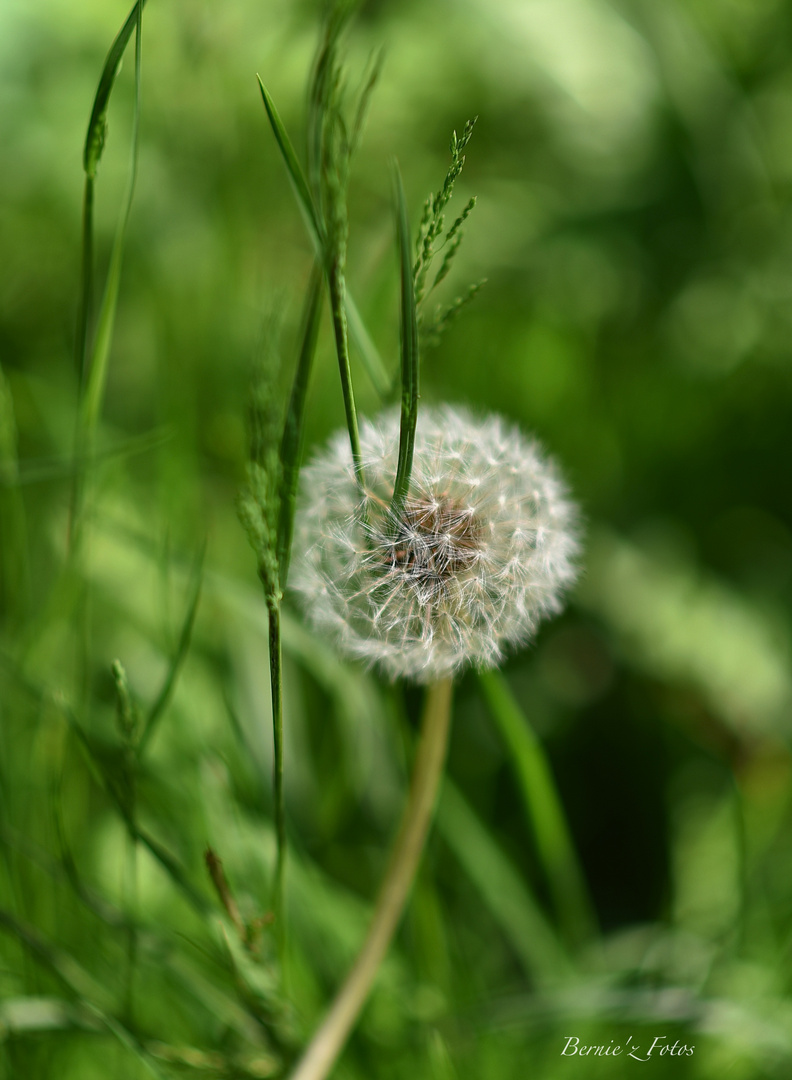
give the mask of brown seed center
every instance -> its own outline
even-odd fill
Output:
[[[480,548],[480,527],[471,509],[456,501],[446,498],[408,500],[390,548],[390,562],[392,567],[399,570],[417,583],[443,585],[453,576],[471,568],[477,559]]]

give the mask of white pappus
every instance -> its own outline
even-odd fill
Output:
[[[496,414],[479,420],[462,408],[424,406],[419,413],[409,494],[402,512],[395,517],[390,508],[398,458],[399,410],[390,410],[361,425],[360,438],[364,483],[362,493],[355,474],[346,430],[337,433],[303,470],[296,522],[294,584],[314,629],[328,637],[343,654],[377,665],[390,677],[405,677],[424,683],[450,675],[467,664],[487,668],[500,663],[505,647],[527,642],[542,617],[560,610],[562,593],[576,578],[577,512],[556,467],[537,444]]]

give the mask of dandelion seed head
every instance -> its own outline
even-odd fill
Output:
[[[576,509],[555,466],[536,443],[497,415],[478,420],[464,410],[445,406],[420,410],[409,494],[400,513],[390,511],[398,457],[400,418],[395,409],[361,425],[360,438],[365,485],[362,495],[356,479],[346,431],[339,432],[302,472],[296,528],[294,585],[316,630],[330,639],[342,653],[380,667],[388,676],[426,682],[454,673],[466,665],[495,667],[508,649],[528,641],[542,618],[561,609],[563,592],[576,578]]]

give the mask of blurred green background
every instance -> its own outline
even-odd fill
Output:
[[[350,187],[349,287],[388,366],[398,365],[398,298],[390,162],[398,157],[413,218],[446,172],[450,131],[479,116],[452,211],[479,196],[446,296],[485,276],[488,282],[423,363],[423,398],[500,411],[540,438],[561,462],[586,519],[584,572],[567,611],[504,668],[513,692],[548,753],[598,916],[601,936],[575,945],[558,924],[512,760],[472,674],[458,685],[446,794],[407,917],[337,1074],[340,1078],[603,1079],[638,1074],[694,1080],[783,1080],[792,1071],[792,843],[790,795],[792,535],[790,531],[792,266],[792,10],[790,0],[378,0],[364,5],[346,42],[353,84],[373,49],[386,45],[385,64]],[[234,505],[247,457],[245,413],[252,373],[279,312],[287,376],[312,254],[255,85],[259,71],[301,147],[307,81],[322,11],[308,0],[150,2],[144,13],[141,154],[80,563],[66,559],[78,383],[73,350],[79,283],[82,142],[105,53],[127,13],[117,2],[0,0],[0,1021],[0,1078],[83,1080],[111,1076],[275,1077],[314,1026],[359,944],[405,791],[409,739],[421,698],[338,660],[290,614],[285,627],[290,950],[288,1000],[279,992],[271,932],[264,927],[256,957],[234,943],[202,861],[208,843],[220,854],[245,920],[267,912],[273,861],[266,611]],[[127,176],[133,105],[131,50],[111,101],[108,141],[97,184],[97,280],[103,280]],[[336,366],[326,317],[309,400],[309,445],[344,423]],[[119,657],[128,675],[133,714],[164,705],[146,756],[131,769],[110,665]],[[561,1057],[567,1036],[598,1044],[680,1038],[694,1054],[638,1060]],[[364,369],[352,359],[361,410],[380,407]],[[151,843],[130,841],[115,792]]]

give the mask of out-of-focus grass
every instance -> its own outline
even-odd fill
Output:
[[[500,410],[540,436],[562,460],[587,519],[586,572],[568,613],[505,669],[514,697],[544,744],[603,932],[592,945],[568,951],[514,767],[472,676],[459,685],[448,791],[404,927],[338,1075],[557,1079],[583,1067],[593,1080],[627,1072],[623,1059],[561,1058],[567,1035],[592,1043],[682,1039],[694,1055],[655,1061],[654,1073],[690,1080],[785,1078],[791,1065],[790,621],[792,545],[788,496],[790,373],[792,36],[789,1],[612,4],[584,0],[366,5],[349,40],[352,72],[385,40],[389,49],[351,181],[348,285],[391,374],[398,370],[398,279],[389,161],[398,156],[414,231],[421,202],[446,171],[448,132],[479,115],[456,200],[479,197],[443,301],[485,275],[489,282],[422,365],[422,396]],[[127,11],[105,4],[44,0],[0,6],[0,846],[0,1077],[269,1076],[307,1036],[359,944],[404,791],[417,698],[340,662],[287,611],[284,622],[287,815],[290,835],[288,1008],[278,986],[271,931],[261,927],[257,955],[246,953],[213,893],[202,859],[207,844],[219,853],[246,923],[266,914],[274,863],[266,613],[234,504],[246,457],[244,414],[251,372],[273,310],[284,311],[284,355],[294,356],[313,253],[264,114],[254,74],[260,72],[296,142],[320,13],[312,3],[146,5],[140,154],[79,571],[66,569],[77,389],[73,339],[78,299],[82,140],[101,62]],[[97,272],[105,273],[127,173],[134,86],[130,54],[111,101],[109,137],[97,181]],[[307,402],[308,445],[344,423],[327,319]],[[158,718],[131,772],[110,665],[122,660],[138,722]],[[352,369],[360,411],[376,409],[378,396],[353,350]]]

